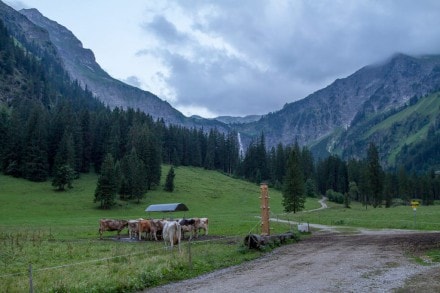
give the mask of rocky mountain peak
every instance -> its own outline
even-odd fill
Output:
[[[270,147],[280,142],[290,144],[297,142],[303,145],[308,145],[329,135],[337,129],[346,129],[378,111],[386,111],[394,108],[398,108],[407,103],[409,99],[415,96],[421,96],[440,88],[440,56],[430,56],[414,57],[402,54],[397,54],[384,62],[364,67],[346,78],[338,79],[327,87],[313,93],[302,100],[285,105],[282,110],[267,115],[257,122],[244,125],[238,127],[239,131],[246,133],[256,133],[264,131]]]

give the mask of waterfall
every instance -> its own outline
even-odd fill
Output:
[[[241,136],[239,132],[238,133],[237,135],[239,147],[239,157],[242,158],[244,157],[244,150],[243,145],[241,140]]]

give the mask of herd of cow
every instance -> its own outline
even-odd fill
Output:
[[[154,219],[147,220],[142,218],[135,220],[101,219],[99,228],[100,240],[104,231],[117,231],[118,239],[120,238],[120,232],[127,227],[130,239],[134,238],[141,240],[145,232],[145,239],[157,240],[161,237],[166,243],[170,242],[171,248],[178,243],[180,251],[180,242],[184,237],[184,232],[189,232],[189,240],[193,237],[197,238],[201,230],[204,230],[204,235],[208,235],[208,218],[201,218],[179,219],[174,220]]]

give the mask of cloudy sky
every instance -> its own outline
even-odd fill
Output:
[[[384,61],[396,52],[414,55],[425,54],[440,54],[440,1],[436,0],[312,0],[133,0],[127,1],[117,0],[7,0],[6,3],[16,8],[36,8],[46,16],[71,30],[86,48],[92,49],[99,64],[113,77],[154,93],[188,116],[195,114],[205,117],[224,115],[242,116],[252,114],[265,114],[281,109],[284,104],[303,98],[317,90],[326,86],[336,79],[345,77],[368,64]]]

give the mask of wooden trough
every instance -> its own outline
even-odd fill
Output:
[[[258,249],[262,248],[266,245],[270,244],[274,244],[276,242],[280,243],[284,243],[288,240],[291,239],[295,239],[295,235],[291,232],[287,232],[287,233],[275,235],[264,235],[250,234],[245,237],[244,241],[244,245],[246,246],[250,249]]]

